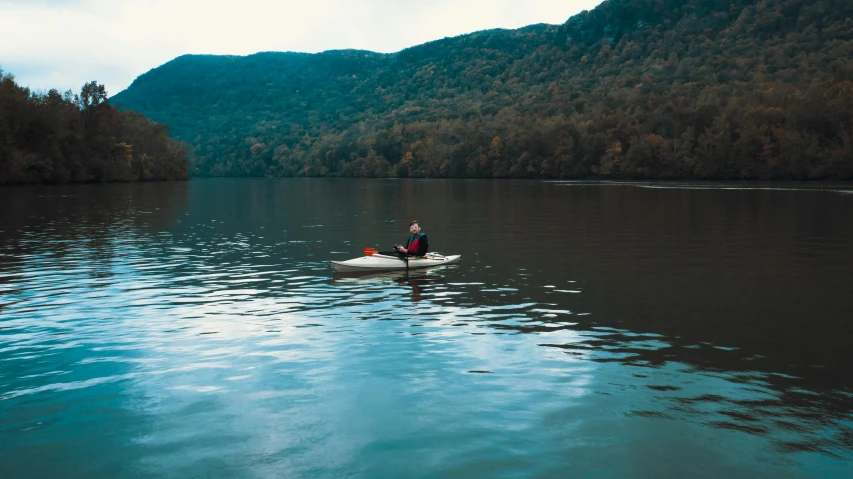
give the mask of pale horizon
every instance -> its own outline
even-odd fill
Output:
[[[79,89],[84,83],[94,80],[105,85],[110,96],[125,89],[141,74],[186,54],[241,55],[278,51],[313,53],[352,49],[389,53],[443,38],[496,28],[515,29],[534,24],[561,24],[577,13],[594,8],[601,0],[533,0],[522,2],[503,0],[436,0],[428,2],[381,0],[318,0],[314,2],[272,2],[253,0],[219,2],[215,10],[200,0],[147,0],[142,2],[126,0],[0,0],[0,69],[15,76],[18,83],[36,91]]]

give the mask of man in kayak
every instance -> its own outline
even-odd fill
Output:
[[[421,228],[417,220],[411,222],[409,228],[411,235],[407,241],[405,246],[399,245],[394,245],[394,249],[398,255],[405,257],[421,257],[427,254],[429,246],[427,237],[421,230]]]

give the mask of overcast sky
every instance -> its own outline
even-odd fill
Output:
[[[104,84],[111,95],[123,90],[139,75],[180,55],[191,53],[246,55],[260,51],[286,51],[317,52],[332,49],[364,49],[381,52],[393,52],[432,40],[490,28],[516,28],[535,23],[562,23],[580,11],[593,8],[600,0],[306,0],[299,1],[231,0],[0,0],[0,68],[16,76],[18,83],[34,89],[78,89],[92,79]]]

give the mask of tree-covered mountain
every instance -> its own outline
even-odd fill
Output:
[[[35,93],[17,84],[13,76],[0,71],[0,184],[129,181],[186,179],[188,175],[188,151],[185,145],[169,138],[167,126],[155,124],[141,114],[131,111],[122,111],[108,104],[104,86],[93,82],[85,84],[78,95],[51,90],[45,94]]]
[[[177,137],[193,145],[196,159],[190,171],[197,175],[495,177],[566,178],[590,177],[760,179],[853,179],[853,3],[845,0],[611,0],[558,26],[536,25],[516,30],[493,30],[439,40],[391,54],[346,50],[316,54],[263,53],[247,56],[182,56],[145,74],[112,100],[170,126]]]

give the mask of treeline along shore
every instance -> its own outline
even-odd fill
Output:
[[[109,104],[104,86],[93,82],[85,84],[79,94],[51,90],[46,93],[36,93],[17,84],[13,75],[0,71],[0,185],[87,182],[182,180],[188,178],[189,150],[184,144],[170,138],[168,126],[155,123],[137,112],[120,110]]]
[[[516,30],[491,30],[435,41],[391,54],[349,50],[313,54],[269,52],[246,56],[184,55],[143,75],[111,101],[170,125],[176,137],[191,144],[195,157],[190,174],[202,176],[462,177],[494,178],[771,179],[778,180],[853,179],[853,2],[846,0],[609,0],[558,25],[535,25]]]

